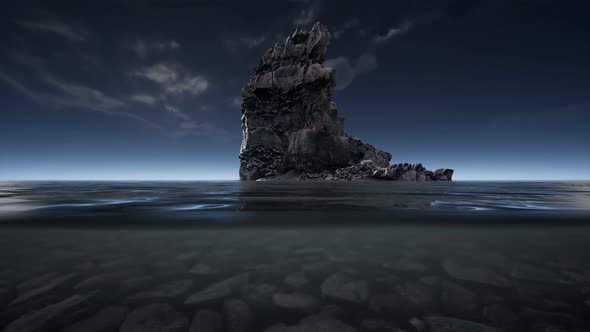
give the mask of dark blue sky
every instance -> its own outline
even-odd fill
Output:
[[[159,1],[83,1],[3,2],[0,23],[0,179],[238,179],[238,154],[241,137],[238,98],[242,87],[252,75],[252,68],[268,47],[281,40],[297,26],[310,27],[316,20],[326,24],[334,36],[326,61],[337,69],[338,85],[334,97],[348,132],[392,154],[392,162],[422,162],[429,168],[454,167],[456,179],[590,179],[590,26],[585,1],[514,0],[472,1],[439,0],[435,1]]]

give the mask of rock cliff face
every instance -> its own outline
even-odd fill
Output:
[[[338,116],[335,103],[331,98],[335,82],[335,70],[322,65],[330,39],[330,32],[322,25],[317,22],[309,32],[297,29],[289,36],[284,44],[277,44],[267,51],[254,69],[256,75],[242,89],[242,116],[241,121],[243,136],[240,152],[240,180],[274,179],[331,180],[344,179],[349,180],[371,178],[397,180],[450,180],[453,170],[426,171],[421,164],[410,165],[406,164],[389,165],[391,154],[380,150],[343,131],[343,119]]]

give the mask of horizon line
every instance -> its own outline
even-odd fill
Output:
[[[89,181],[100,182],[140,182],[145,181],[168,182],[195,182],[218,181],[229,181],[252,182],[257,182],[255,181],[242,181],[238,178],[201,179],[122,179],[0,179],[0,182],[31,182],[50,181],[73,182]],[[590,181],[590,179],[459,179],[453,180],[447,182],[466,182],[470,181],[487,182],[565,182]],[[300,181],[303,182],[340,182],[344,183],[351,182],[365,182],[369,181],[382,182],[441,182],[439,181],[406,181],[396,180],[388,181],[366,179],[368,180],[350,181]],[[259,182],[273,182],[273,180],[261,181]],[[284,182],[279,180],[274,182]]]

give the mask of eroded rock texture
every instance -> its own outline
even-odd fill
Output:
[[[330,39],[330,32],[322,25],[317,22],[309,32],[297,28],[287,39],[285,44],[277,44],[266,52],[254,70],[256,75],[242,90],[242,120],[243,139],[240,151],[240,180],[274,179],[325,180],[352,180],[372,178],[394,180],[450,180],[453,170],[426,171],[421,164],[410,165],[404,164],[389,166],[391,154],[380,150],[344,132],[342,118],[338,116],[335,103],[332,99],[332,92],[335,85],[335,70],[322,65]]]

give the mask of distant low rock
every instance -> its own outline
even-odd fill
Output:
[[[390,167],[391,154],[380,150],[344,132],[344,119],[339,116],[332,95],[335,83],[335,69],[322,65],[331,36],[326,26],[316,23],[309,32],[299,28],[289,35],[284,44],[277,44],[267,51],[254,69],[255,75],[243,88],[241,96],[241,122],[243,137],[240,152],[240,180],[290,179],[305,180],[352,180],[373,179],[416,181],[447,181],[452,179],[453,170],[443,169],[428,171],[420,164],[397,164]]]

